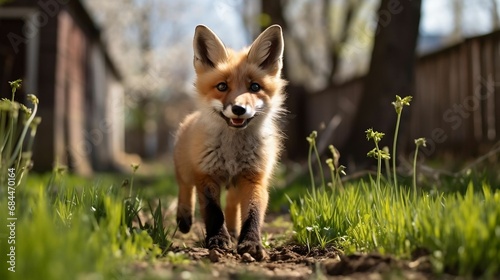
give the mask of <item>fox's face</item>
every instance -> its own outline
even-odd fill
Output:
[[[196,73],[196,80],[195,84],[202,103],[202,108],[209,108],[209,112],[201,110],[206,114],[205,118],[216,118],[216,122],[225,121],[228,126],[240,129],[246,128],[253,119],[263,118],[280,109],[284,98],[282,92],[285,82],[281,78],[282,60],[284,43],[281,28],[276,25],[269,27],[257,38],[249,48],[238,52],[226,48],[218,37],[206,26],[200,25],[196,28],[193,42],[194,52],[194,66]]]

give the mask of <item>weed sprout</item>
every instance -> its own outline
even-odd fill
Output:
[[[393,142],[393,160],[392,158],[393,166],[394,184],[395,188],[398,188],[397,176],[396,163],[397,158],[396,154],[397,146],[397,141],[402,111],[404,106],[410,106],[410,101],[412,100],[412,96],[407,96],[403,98],[402,98],[398,95],[396,95],[396,100],[391,104],[394,106],[397,116],[397,118],[395,130]]]

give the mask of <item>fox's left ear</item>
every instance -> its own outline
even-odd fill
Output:
[[[248,62],[254,63],[258,65],[263,69],[270,72],[270,74],[278,74],[281,70],[283,63],[282,61],[283,59],[284,41],[281,27],[278,25],[272,25],[262,32],[252,44],[248,53]]]

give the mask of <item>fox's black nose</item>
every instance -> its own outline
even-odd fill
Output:
[[[238,116],[240,116],[246,113],[246,109],[244,107],[237,105],[233,105],[231,109],[233,113],[234,114]]]

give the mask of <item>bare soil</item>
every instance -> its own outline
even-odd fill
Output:
[[[272,215],[268,217],[263,230],[264,242],[267,248],[268,258],[258,263],[249,255],[240,256],[235,249],[230,251],[210,250],[203,248],[202,240],[204,240],[203,226],[199,221],[194,224],[190,233],[185,235],[178,233],[174,236],[174,244],[171,249],[174,253],[186,256],[189,260],[177,263],[171,260],[159,260],[154,266],[153,272],[149,271],[147,278],[188,279],[337,279],[457,279],[451,276],[432,274],[432,269],[429,259],[425,256],[416,257],[413,261],[398,260],[390,256],[385,256],[377,254],[362,254],[344,255],[338,250],[332,247],[324,249],[314,248],[309,248],[291,243],[292,238],[292,227],[288,217],[284,215]]]

